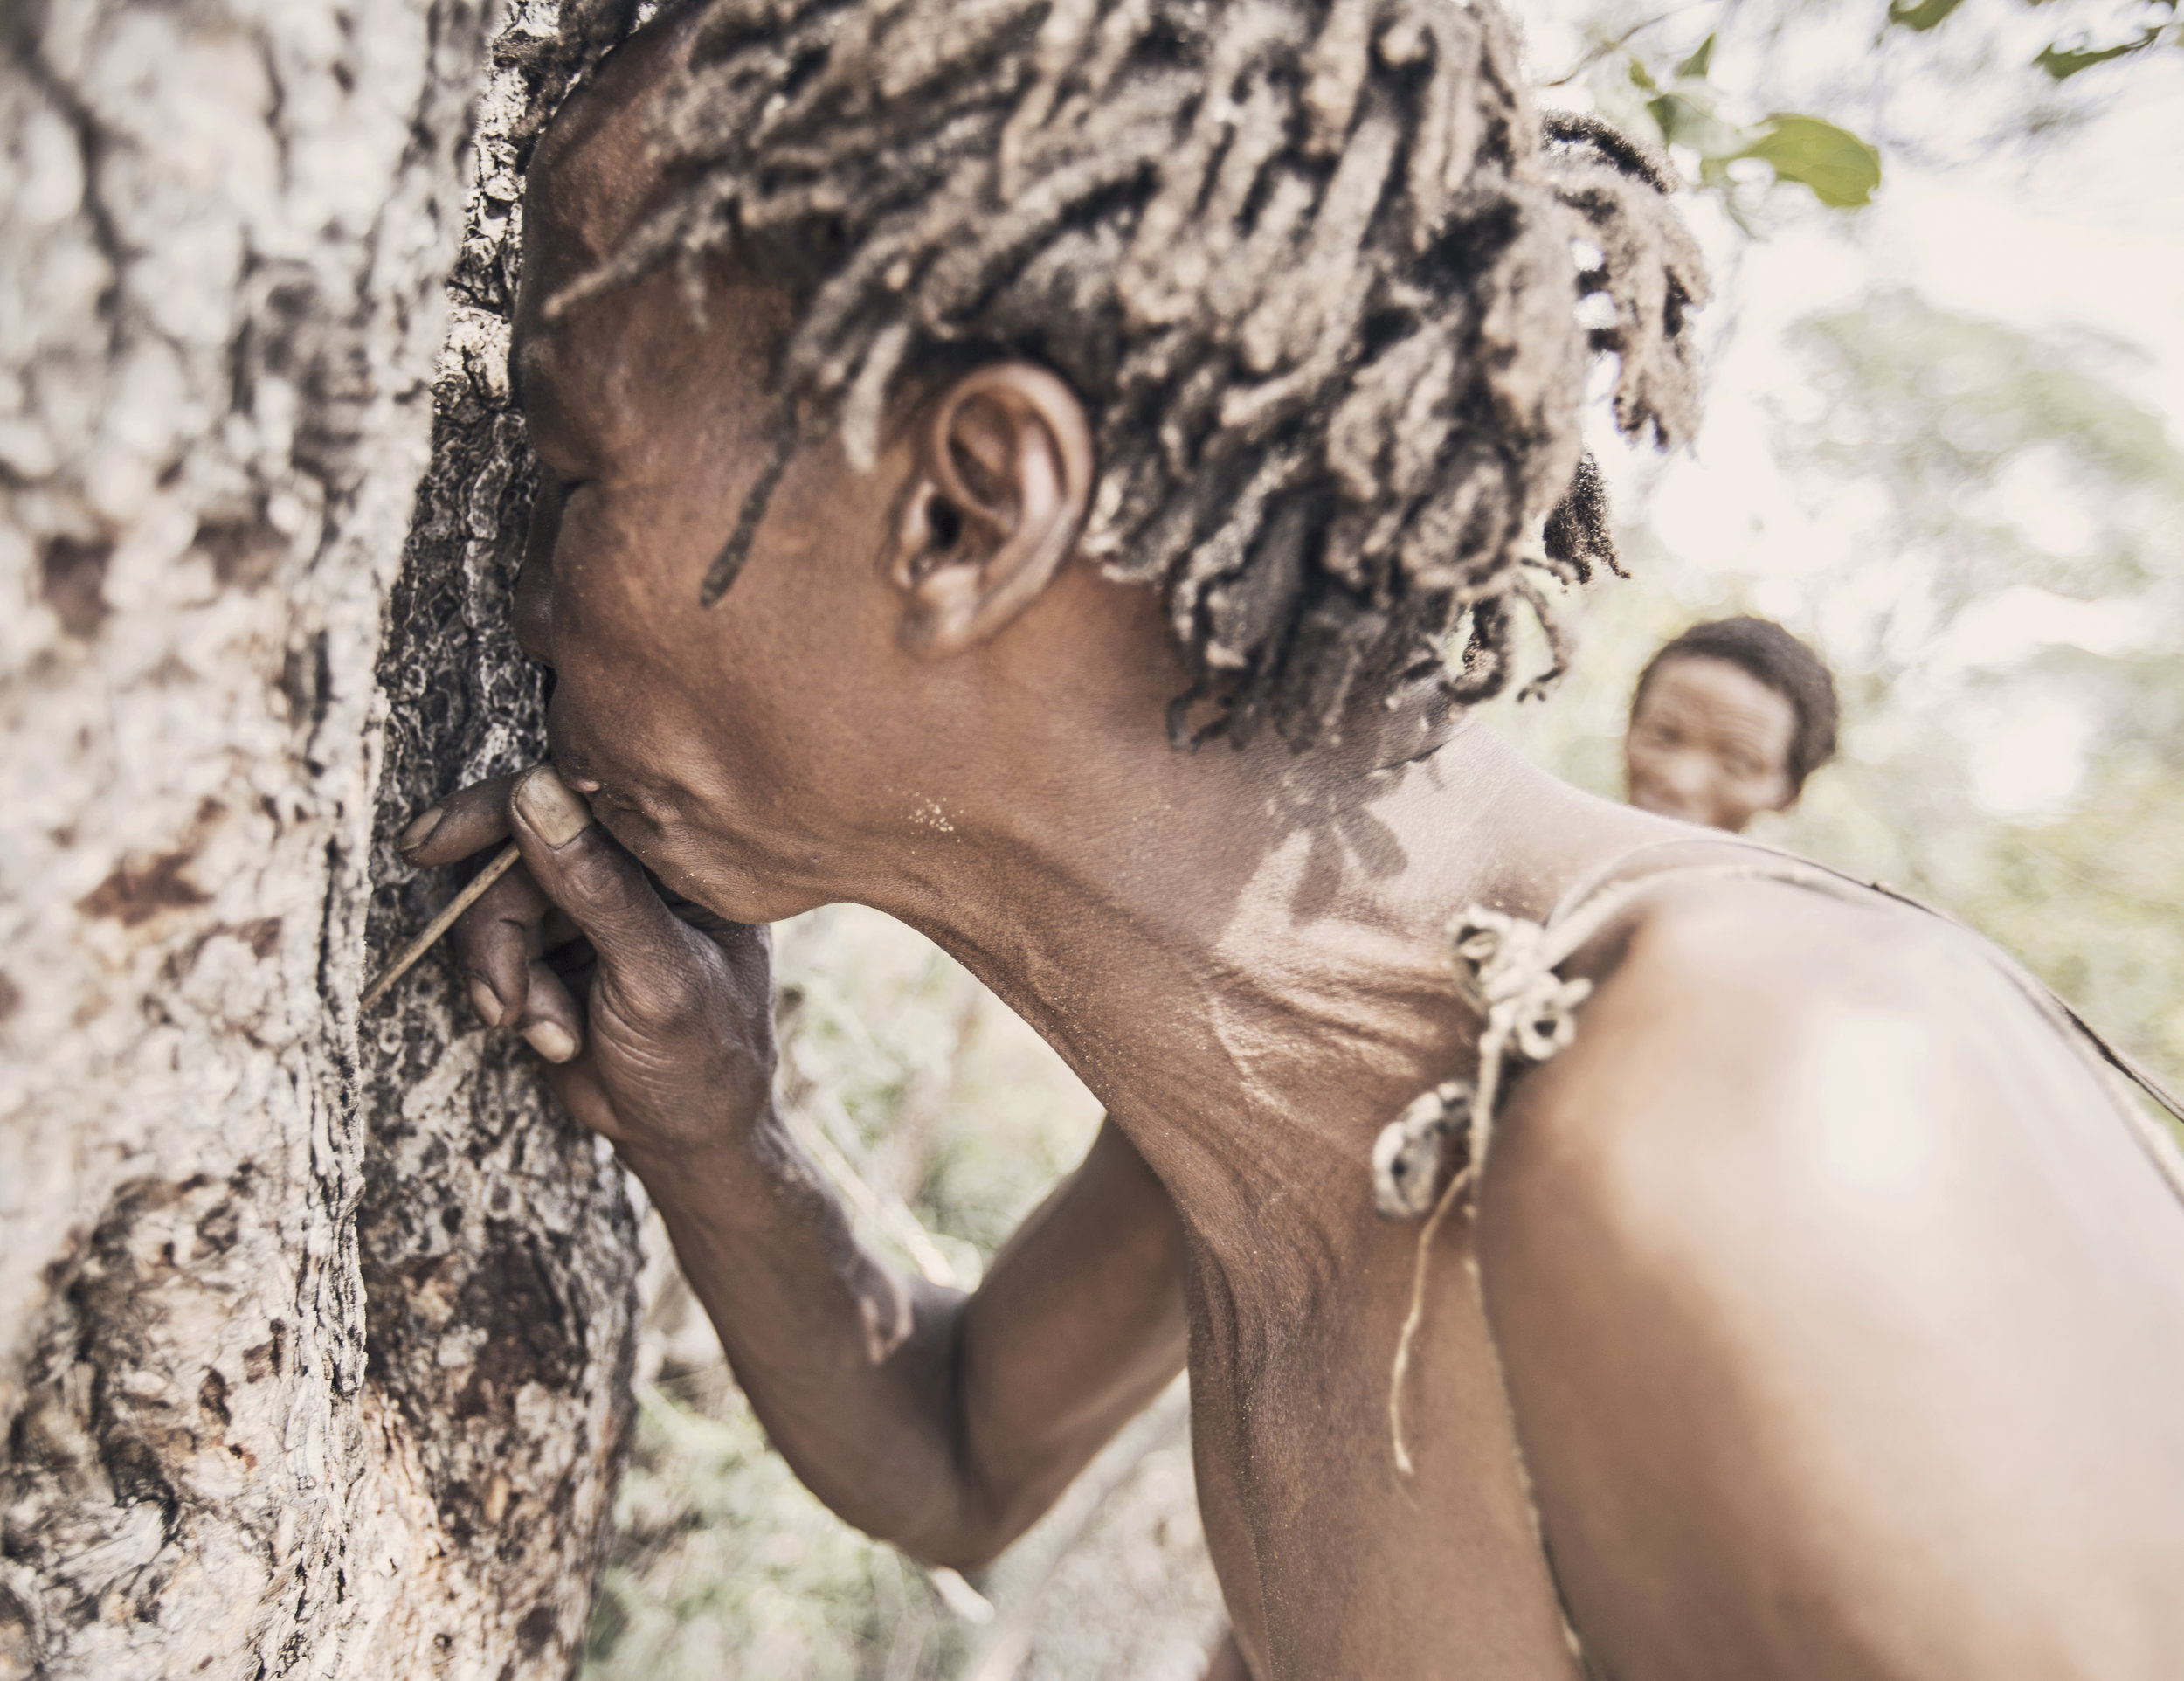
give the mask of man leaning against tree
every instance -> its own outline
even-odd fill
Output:
[[[1692,420],[1687,318],[1705,288],[1656,163],[1603,124],[1531,114],[1507,23],[1489,0],[1082,0],[1017,11],[936,0],[669,5],[560,113],[532,166],[514,370],[543,474],[517,608],[524,645],[553,668],[552,767],[456,793],[404,837],[414,862],[445,865],[514,836],[524,859],[467,917],[459,948],[482,1016],[536,1047],[560,1096],[647,1185],[753,1407],[798,1474],[844,1518],[931,1562],[976,1567],[1026,1529],[1116,1429],[1188,1363],[1204,1525],[1248,1672],[1275,1678],[2158,1678],[2184,1674],[2184,1221],[2166,1143],[2124,1104],[2094,1048],[1969,935],[1704,829],[1582,795],[1525,764],[1465,710],[1509,681],[1512,625],[1607,555],[1602,500],[1576,439],[1588,354],[1579,300],[1611,318],[1621,423],[1673,442]],[[775,1111],[766,923],[844,899],[881,907],[950,950],[1053,1042],[1110,1112],[1094,1148],[964,1296],[897,1273],[863,1249]],[[541,931],[557,908],[587,939],[548,962]]]

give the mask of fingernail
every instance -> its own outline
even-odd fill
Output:
[[[515,796],[515,806],[529,826],[550,847],[558,849],[580,834],[593,820],[586,802],[569,787],[551,766],[542,766],[528,774],[518,785]]]
[[[473,977],[468,985],[469,996],[476,1012],[487,1026],[499,1026],[503,1013],[503,1007],[498,996],[482,979]]]
[[[536,1051],[548,1061],[557,1064],[568,1062],[577,1053],[577,1041],[564,1027],[549,1020],[534,1023],[525,1030],[524,1037]]]
[[[397,849],[405,854],[415,850],[425,844],[439,824],[445,813],[445,807],[434,806],[421,814],[401,832],[397,840]]]

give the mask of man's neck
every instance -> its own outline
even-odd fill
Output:
[[[1013,817],[997,813],[939,880],[925,879],[886,908],[950,949],[1058,1048],[1184,1200],[1191,1185],[1251,1195],[1234,1159],[1241,1138],[1283,1184],[1356,1166],[1373,1131],[1421,1089],[1469,1069],[1472,1030],[1451,989],[1442,933],[1449,917],[1476,903],[1538,918],[1575,881],[1674,826],[1581,793],[1535,769],[1484,726],[1467,723],[1406,761],[1402,732],[1300,757],[1271,742],[1239,755],[1222,749],[1102,765],[1068,758],[1068,790],[1024,788]]]

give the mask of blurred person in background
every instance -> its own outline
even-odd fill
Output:
[[[1761,812],[1782,812],[1795,804],[1809,775],[1835,754],[1839,703],[1831,672],[1810,647],[1770,619],[1745,616],[1696,624],[1662,647],[1645,667],[1635,689],[1624,746],[1628,799],[1641,810],[1740,834]]]

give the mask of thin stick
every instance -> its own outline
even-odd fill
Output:
[[[370,1012],[470,906],[472,905],[520,859],[520,848],[511,841],[397,955],[362,995],[358,1007],[359,1015]]]

